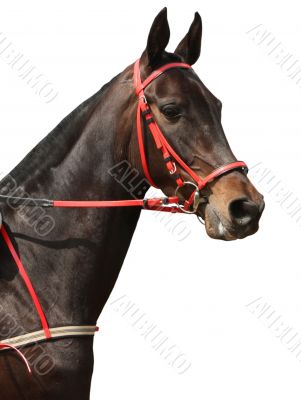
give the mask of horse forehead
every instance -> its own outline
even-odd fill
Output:
[[[194,75],[192,71],[180,69],[172,69],[172,70],[165,72],[154,81],[152,86],[150,85],[154,92],[158,97],[168,97],[166,96],[176,97],[184,100],[188,95],[190,99],[196,98],[195,99],[199,100],[203,99],[204,101],[209,102],[212,100],[212,95],[203,83]]]

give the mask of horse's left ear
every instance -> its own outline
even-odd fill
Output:
[[[193,65],[198,59],[200,55],[201,48],[202,28],[202,21],[200,15],[196,11],[194,19],[187,34],[177,47],[175,53],[182,57],[184,61],[190,65]]]
[[[167,18],[167,8],[165,7],[159,13],[154,20],[149,33],[146,49],[143,54],[144,58],[146,58],[146,65],[153,67],[157,65],[160,60],[165,49],[169,41],[170,33],[169,26]]]

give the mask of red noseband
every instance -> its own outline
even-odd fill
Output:
[[[197,191],[204,188],[209,182],[230,171],[239,169],[246,173],[248,169],[246,164],[242,161],[234,161],[226,165],[224,165],[212,171],[210,174],[203,178],[199,176],[189,167],[175,151],[168,142],[156,122],[150,107],[145,96],[144,89],[158,77],[168,70],[174,68],[192,69],[190,65],[183,63],[169,63],[152,72],[142,83],[140,71],[140,60],[137,60],[134,66],[134,82],[137,98],[138,96],[137,119],[137,131],[139,148],[142,166],[146,178],[152,186],[156,186],[150,174],[147,161],[144,143],[144,133],[141,119],[144,119],[149,131],[154,139],[157,149],[161,151],[164,162],[170,174],[174,176],[178,187],[182,187],[185,183],[178,171],[178,165],[190,176],[195,183]],[[189,206],[193,203],[189,199]]]

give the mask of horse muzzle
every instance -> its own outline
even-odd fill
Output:
[[[200,206],[198,213],[204,220],[207,234],[212,238],[222,240],[229,241],[238,239],[242,239],[257,232],[259,227],[259,221],[265,206],[263,198],[258,202],[253,201],[245,198],[232,200],[228,206],[228,211],[225,216],[218,208],[209,203]]]

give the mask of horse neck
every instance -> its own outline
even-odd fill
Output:
[[[18,194],[23,192],[37,196],[88,198],[98,196],[109,188],[111,177],[108,171],[120,161],[129,160],[131,150],[128,145],[133,142],[132,137],[134,110],[132,79],[132,68],[128,67],[124,72],[116,77],[93,96],[83,103],[72,112],[25,157],[10,174],[18,186]]]
[[[33,225],[32,209],[13,210],[7,205],[3,210],[4,219],[15,240],[25,266],[30,267],[30,275],[35,287],[39,289],[49,322],[53,326],[64,323],[77,324],[94,323],[105,303],[115,283],[127,251],[141,211],[136,208],[94,209],[47,209],[47,217],[54,222],[53,227],[46,235],[39,235],[38,224]],[[108,172],[115,165],[129,158],[129,152],[134,152],[129,147],[132,142],[134,110],[134,95],[131,94],[132,86],[129,82],[133,75],[129,68],[72,113],[27,156],[12,172],[9,177],[17,184],[17,190],[8,194],[21,196],[25,194],[34,197],[66,199],[119,199],[132,198],[131,193]],[[15,304],[3,304],[7,308],[22,313],[18,304],[21,298],[27,304],[28,295],[21,284],[16,280],[18,295]],[[5,273],[1,277],[4,281],[12,279]],[[5,178],[1,186],[5,189]],[[32,331],[32,325],[27,328]]]

